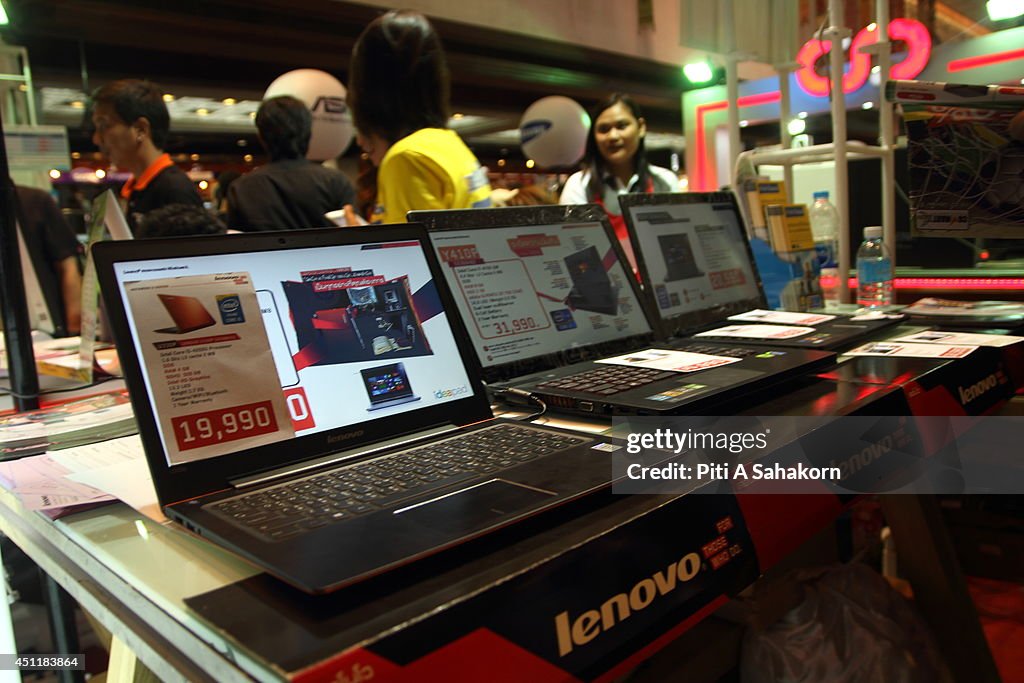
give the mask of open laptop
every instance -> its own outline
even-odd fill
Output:
[[[757,387],[829,367],[835,354],[813,351],[791,351],[689,341],[652,345],[652,329],[643,301],[604,211],[599,205],[581,205],[410,212],[409,218],[424,223],[489,382],[500,397],[509,386],[542,399],[551,409],[586,414],[677,414],[702,411],[743,397]]]
[[[618,196],[636,256],[647,305],[652,312],[659,335],[666,338],[693,335],[704,341],[728,341],[745,344],[836,350],[885,334],[886,329],[899,323],[900,316],[861,320],[849,315],[797,314],[770,311],[734,195],[730,192],[691,192],[683,193],[627,194]]]
[[[370,368],[365,368],[360,371],[370,402],[369,411],[378,410],[401,404],[421,400],[414,393],[402,362]]]
[[[197,298],[190,296],[178,296],[159,293],[158,298],[175,324],[174,326],[155,330],[156,332],[168,334],[184,334],[215,325],[215,321],[203,305]]]
[[[421,226],[403,225],[97,244],[93,251],[158,500],[166,514],[192,531],[255,562],[269,572],[307,592],[324,593],[405,564],[610,485],[612,468],[606,439],[509,421],[493,421],[476,358]],[[173,340],[155,333],[159,294],[194,297],[218,316],[202,335]],[[365,392],[371,400],[395,400],[368,413]],[[391,341],[375,350],[370,331]],[[214,303],[231,299],[230,311],[218,310]],[[413,384],[420,393],[419,400],[409,400]]]

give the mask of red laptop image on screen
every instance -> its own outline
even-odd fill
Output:
[[[215,321],[202,304],[196,297],[158,294],[159,299],[173,320],[176,326],[154,330],[155,332],[171,334],[183,334],[214,325]]]

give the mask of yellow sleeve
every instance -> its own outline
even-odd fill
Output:
[[[386,223],[399,223],[406,222],[406,213],[411,210],[444,209],[451,207],[454,193],[449,177],[437,163],[427,156],[416,153],[406,152],[391,157],[381,166],[378,176],[378,204],[376,216]]]

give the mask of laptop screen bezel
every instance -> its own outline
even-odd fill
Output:
[[[600,223],[623,270],[624,277],[651,332],[554,352],[482,368],[484,380],[490,382],[502,381],[575,363],[627,352],[653,341],[655,329],[649,309],[619,241],[616,237],[603,208],[596,204],[554,205],[433,211],[413,211],[408,213],[409,220],[423,223],[430,234],[438,233],[496,228],[524,227],[565,224]]]
[[[466,425],[493,417],[482,381],[477,357],[422,225],[404,224],[342,229],[337,228],[231,235],[96,243],[92,249],[103,298],[116,342],[140,435],[160,504],[164,506],[231,488],[233,481],[294,466],[342,451],[363,449],[384,440],[450,424]],[[118,263],[199,256],[410,241],[420,242],[472,389],[471,396],[406,412],[397,420],[393,417],[373,417],[365,421],[209,459],[169,466],[148,392],[114,267]]]
[[[730,316],[754,309],[767,307],[767,301],[759,272],[745,227],[744,219],[739,210],[735,195],[730,191],[663,193],[642,194],[634,193],[618,195],[619,202],[633,248],[641,278],[645,304],[660,340],[686,336],[721,324]],[[630,209],[636,207],[650,208],[666,206],[694,205],[696,204],[729,204],[736,217],[737,225],[758,291],[758,296],[714,308],[666,317],[661,316],[647,264]]]

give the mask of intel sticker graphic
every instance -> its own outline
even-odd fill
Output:
[[[244,323],[245,320],[239,296],[236,294],[230,294],[226,295],[217,295],[216,299],[221,319],[223,324],[229,324]]]
[[[558,331],[564,331],[577,328],[571,312],[567,309],[559,309],[557,310],[551,311],[550,315]]]

